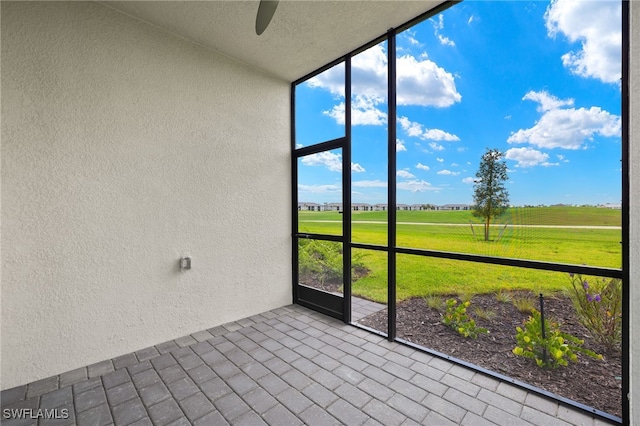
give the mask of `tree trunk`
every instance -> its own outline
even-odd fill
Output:
[[[489,231],[490,221],[490,217],[488,217],[485,224],[485,241],[489,241],[489,237],[490,235]]]

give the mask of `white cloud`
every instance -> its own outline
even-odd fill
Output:
[[[300,192],[307,193],[319,194],[324,193],[341,193],[342,189],[341,186],[335,185],[307,185],[299,184],[298,189]]]
[[[444,29],[444,17],[441,13],[437,19],[431,19],[434,29],[434,34],[438,39],[442,45],[455,46],[455,42],[454,42],[447,37],[440,34],[440,30]]]
[[[398,177],[400,177],[408,179],[415,178],[415,176],[411,173],[405,170],[400,170],[396,173]]]
[[[468,20],[467,24],[469,25],[476,19],[474,15],[471,15]]]
[[[419,143],[415,143],[415,146],[422,152],[426,154],[431,154],[431,152],[427,149],[422,147]]]
[[[436,158],[437,161],[441,163],[445,161],[444,160],[443,158]]]
[[[310,79],[306,83],[309,87],[316,88],[320,88],[328,91],[334,95],[334,96],[344,98],[344,77],[345,73],[344,62],[337,65]]]
[[[530,100],[539,103],[539,107],[536,110],[540,112],[544,112],[552,110],[557,109],[564,106],[574,106],[574,99],[561,100],[554,96],[543,90],[539,92],[529,91],[521,100]]]
[[[353,187],[366,188],[387,188],[388,185],[387,182],[382,181],[378,180],[364,180],[360,181],[353,181],[352,184]]]
[[[457,91],[453,75],[426,58],[417,59],[409,54],[397,58],[397,104],[442,107],[447,107],[461,100],[461,96]],[[379,44],[353,57],[352,62],[352,92],[354,99],[352,103],[352,124],[380,124],[386,123],[386,114],[379,107],[387,99],[387,58],[385,49]],[[342,105],[339,104],[324,113],[344,123],[344,65],[340,64],[310,79],[307,83],[310,87],[326,90],[342,101]]]
[[[363,95],[374,98],[378,98],[382,100],[386,99],[387,83],[387,53],[382,45],[377,45],[360,53],[352,58],[351,68],[352,70],[352,93],[357,96]]]
[[[410,44],[415,46],[419,46],[423,45],[420,42],[416,37],[416,31],[414,30],[408,29],[404,31],[400,34],[403,36],[408,40]]]
[[[580,42],[581,46],[580,51],[570,51],[562,56],[563,65],[569,68],[571,72],[579,76],[596,78],[607,83],[618,83],[621,76],[621,44],[622,40],[621,27],[621,1],[593,1],[553,0],[548,7],[544,16],[549,37],[555,38],[558,33],[564,34],[571,43]]]
[[[365,172],[365,170],[360,164],[356,163],[351,163],[351,171],[356,173]]]
[[[475,178],[471,177],[466,177],[462,179],[462,182],[466,184],[471,184],[475,183]]]
[[[444,15],[440,14],[436,17],[439,19],[432,18],[431,21],[433,25],[434,29],[439,30],[444,28]]]
[[[522,100],[533,100],[540,104],[538,111],[543,112],[542,116],[530,129],[521,129],[511,134],[507,140],[508,143],[529,143],[539,148],[552,149],[552,148],[579,149],[586,140],[591,140],[596,135],[607,137],[621,136],[621,118],[597,107],[585,108],[560,108],[564,106],[573,105],[573,100],[560,100],[545,92],[528,92]]]
[[[423,180],[410,180],[412,181],[397,182],[397,189],[403,190],[407,190],[413,192],[421,192],[433,190],[438,190],[439,188],[433,186],[429,183]]]
[[[343,125],[345,124],[345,105],[343,101],[337,105],[333,106],[331,110],[327,110],[323,111],[323,114],[328,116],[334,119],[338,124]]]
[[[464,152],[468,149],[465,147],[458,147],[457,150],[459,152]]]
[[[549,155],[533,149],[524,147],[522,148],[512,148],[506,151],[505,156],[506,159],[517,161],[516,167],[524,167],[522,168],[530,167],[538,165],[542,165],[548,161]]]
[[[301,161],[303,165],[310,166],[324,166],[331,171],[342,172],[342,158],[341,154],[336,154],[326,151],[303,157]],[[365,170],[359,163],[351,163],[351,170],[354,172],[364,172]]]
[[[422,125],[419,123],[410,121],[407,117],[401,116],[396,119],[408,136],[415,137],[420,137],[422,134]]]
[[[440,175],[445,175],[456,176],[460,174],[459,172],[455,172],[445,169],[444,170],[438,171],[437,174]]]
[[[460,141],[459,137],[453,134],[451,134],[440,129],[429,129],[425,128],[424,131],[421,123],[410,121],[407,117],[402,116],[398,117],[398,122],[404,131],[411,137],[417,137],[423,140],[442,141]]]
[[[461,101],[461,96],[457,91],[453,75],[437,65],[436,63],[428,59],[424,59],[419,61],[414,57],[409,55],[405,55],[397,58],[397,105],[412,105],[441,107],[447,107]]]
[[[377,104],[384,102],[386,98],[387,84],[387,61],[386,52],[381,45],[377,45],[353,57],[351,66],[352,70],[352,93],[355,98],[366,99],[364,102],[371,102]],[[342,63],[308,80],[307,84],[311,87],[324,89],[328,91],[338,98],[344,99],[344,78],[345,72],[343,63]]]
[[[566,159],[564,155],[557,155],[558,160],[560,160],[562,162],[568,163],[569,161],[570,160]]]
[[[355,96],[352,102],[351,115],[351,119],[352,125],[384,125],[387,121],[387,114],[376,107],[382,102],[376,98],[372,98],[365,96]],[[334,106],[331,110],[323,111],[323,114],[330,116],[339,124],[344,125],[345,123],[345,103],[342,102]]]
[[[353,125],[383,125],[387,123],[387,113],[382,111],[376,107],[380,102],[380,100],[366,97],[364,96],[356,96],[352,102],[351,120]]]
[[[396,152],[407,151],[407,149],[405,145],[404,146],[404,141],[397,139],[396,142]]]
[[[429,146],[432,150],[437,151],[442,151],[445,149],[444,146],[440,145],[435,142],[431,142],[430,144],[429,142]]]
[[[439,129],[426,129],[421,137],[421,138],[426,140],[449,141],[460,141],[459,137],[453,134],[451,134]]]
[[[418,163],[416,166],[416,168],[427,171],[430,170],[429,166],[425,165],[421,164],[423,163]]]
[[[325,152],[318,153],[310,155],[303,157],[301,161],[303,165],[310,166],[323,166],[327,167],[331,171],[342,171],[342,161],[341,154],[335,154],[326,150]]]
[[[440,34],[437,35],[438,39],[442,45],[447,45],[453,47],[455,46],[455,42],[450,39],[447,37]]]
[[[519,130],[511,135],[508,139],[508,143],[530,143],[540,148],[555,148],[576,149],[580,148],[586,139],[590,139],[597,134],[607,137],[619,136],[621,129],[621,118],[611,114],[597,107],[592,107],[588,109],[561,109],[546,112],[532,128]]]

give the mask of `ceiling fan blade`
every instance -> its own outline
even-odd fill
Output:
[[[279,0],[261,0],[259,6],[256,18],[255,30],[257,35],[261,35],[265,31],[271,20],[275,12],[278,5]]]

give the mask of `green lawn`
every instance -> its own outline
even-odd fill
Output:
[[[398,301],[413,297],[421,297],[431,295],[470,294],[492,293],[501,290],[530,290],[536,293],[542,292],[546,294],[564,289],[569,282],[567,274],[529,269],[434,258],[411,255],[398,255],[396,266],[396,289]],[[370,271],[369,275],[355,281],[352,286],[352,294],[382,303],[387,303],[387,253],[357,249],[353,251],[363,254],[362,262]]]
[[[593,229],[521,227],[511,225],[593,226],[619,226],[621,211],[600,208],[558,207],[553,208],[512,209],[501,221],[503,225],[492,228],[492,241],[483,241],[482,228],[469,212],[431,211],[414,211],[398,212],[397,245],[401,247],[417,248],[475,254],[616,268],[621,267],[621,229]],[[568,280],[566,274],[502,266],[408,255],[397,255],[397,299],[436,294],[482,293],[494,292],[503,289],[524,289],[546,292],[558,291],[566,287]],[[354,250],[354,254],[359,253],[370,273],[353,284],[353,294],[386,303],[387,293],[387,253],[367,250]],[[387,240],[387,223],[365,223],[386,220],[386,212],[361,212],[353,215],[352,241],[386,246]],[[300,232],[341,235],[341,217],[335,212],[300,212]],[[469,224],[470,219],[474,223],[475,237]],[[434,223],[437,225],[420,225],[411,223]],[[337,222],[316,222],[314,221],[337,220]],[[464,226],[454,226],[445,224],[464,224]]]

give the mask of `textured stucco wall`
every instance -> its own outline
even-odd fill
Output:
[[[289,83],[280,81],[95,3],[2,2],[2,63],[2,325],[2,388],[8,388],[291,303],[290,242]],[[192,255],[194,269],[183,273],[177,269],[178,257]]]
[[[638,310],[640,306],[640,4],[634,1],[630,1],[631,29],[631,58],[629,66],[630,72],[630,132],[629,136],[630,146],[630,257],[630,327],[630,378],[631,406],[631,424],[640,425],[640,375],[637,370],[640,366],[640,340],[637,336],[640,332],[640,314]]]

